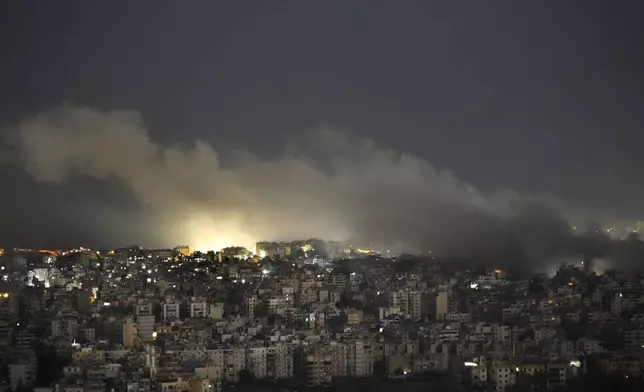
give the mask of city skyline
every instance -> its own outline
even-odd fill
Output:
[[[644,92],[644,1],[568,0],[564,1],[460,0],[190,1],[164,0],[0,0],[0,392],[418,392],[644,392],[644,382]]]

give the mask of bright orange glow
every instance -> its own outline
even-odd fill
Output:
[[[212,250],[216,252],[227,247],[236,246],[241,246],[250,249],[254,249],[258,240],[243,230],[240,224],[232,220],[220,221],[204,216],[198,215],[194,215],[183,225],[181,236],[184,242],[188,244],[192,249],[204,252]]]
[[[52,250],[43,249],[39,250],[39,253],[48,254],[55,256],[60,256],[60,254],[61,252],[57,250]]]

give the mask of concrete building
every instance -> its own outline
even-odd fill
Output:
[[[145,316],[138,316],[137,319],[139,337],[142,342],[148,342],[153,340],[153,335],[155,324],[155,315],[147,315]]]
[[[514,385],[516,381],[516,375],[515,368],[511,367],[508,363],[500,361],[493,361],[491,368],[490,377],[494,391],[501,392],[506,391],[510,387]]]
[[[267,378],[267,353],[268,349],[265,347],[249,347],[246,353],[246,368],[257,378]]]
[[[190,305],[190,317],[193,318],[201,318],[206,317],[208,309],[207,303],[205,302],[192,302]]]
[[[246,368],[246,352],[245,348],[241,347],[234,348],[226,348],[224,351],[224,367],[225,371],[224,375],[225,379],[230,380],[237,380],[240,371]]]
[[[149,315],[153,314],[153,306],[149,302],[147,303],[143,303],[137,304],[135,309],[136,311],[136,315]]]
[[[421,317],[421,300],[422,296],[420,291],[412,290],[408,292],[408,313],[410,317],[414,320],[419,320]]]
[[[219,320],[223,319],[224,309],[224,304],[220,302],[212,304],[209,307],[209,317],[214,320]]]
[[[57,319],[53,320],[51,324],[52,332],[52,336],[57,337],[66,337],[70,339],[78,338],[78,323],[76,319],[67,318],[63,319]]]
[[[363,311],[358,309],[346,309],[345,311],[347,318],[347,323],[350,325],[354,325],[359,324],[363,321],[364,315]]]
[[[447,291],[441,291],[437,294],[436,301],[436,320],[442,319],[448,312],[449,300],[449,295]]]
[[[390,308],[398,308],[402,314],[404,314],[415,320],[421,319],[421,301],[422,295],[419,291],[413,290],[405,289],[403,290],[397,290],[389,293],[389,304]]]
[[[126,348],[130,349],[136,347],[138,340],[138,329],[137,324],[131,320],[127,320],[123,325],[123,344]]]
[[[631,348],[640,348],[644,347],[644,329],[628,329],[623,332],[624,342],[625,346]]]
[[[255,307],[257,306],[258,302],[257,297],[253,295],[246,298],[245,299],[244,310],[247,317],[252,319],[254,316]]]
[[[171,302],[169,303],[165,303],[163,306],[163,317],[165,320],[174,319],[179,319],[180,317],[180,304],[175,302]]]
[[[330,386],[334,372],[333,365],[333,356],[324,350],[320,352],[314,352],[306,356],[306,363],[305,370],[307,387],[311,388],[320,387],[325,387]]]
[[[80,338],[82,341],[91,343],[95,342],[96,338],[96,333],[94,328],[83,328],[82,330],[81,328]]]
[[[291,348],[288,344],[274,344],[267,347],[267,376],[274,378],[288,378],[293,377],[293,352]]]
[[[566,362],[549,362],[547,365],[547,383],[549,389],[554,389],[564,387],[566,383],[567,375],[566,371],[569,364]]]
[[[361,377],[373,374],[373,364],[374,360],[373,355],[373,348],[371,342],[359,340],[355,340],[347,343],[348,348],[348,355],[349,375]]]

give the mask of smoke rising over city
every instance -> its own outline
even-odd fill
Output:
[[[356,139],[329,129],[318,130],[298,145],[293,145],[278,159],[260,159],[245,152],[232,166],[223,164],[215,147],[199,140],[190,148],[161,146],[151,139],[140,115],[133,111],[103,111],[91,108],[66,105],[25,120],[19,125],[13,141],[27,172],[38,182],[58,184],[77,177],[119,182],[133,192],[145,212],[145,222],[137,222],[144,230],[131,240],[150,246],[169,246],[182,242],[201,249],[213,249],[236,244],[248,246],[259,240],[278,240],[309,237],[351,241],[397,252],[424,253],[431,251],[442,256],[477,256],[487,259],[529,263],[552,259],[569,250],[570,226],[554,206],[541,200],[521,197],[509,191],[484,195],[473,186],[415,156],[382,148],[370,140]],[[110,222],[100,228],[107,237],[119,231],[119,225]]]

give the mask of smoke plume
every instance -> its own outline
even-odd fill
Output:
[[[232,166],[223,166],[215,149],[208,143],[197,141],[192,148],[163,147],[151,139],[139,113],[127,111],[103,111],[85,107],[64,106],[23,121],[18,127],[15,144],[27,172],[37,181],[57,184],[79,176],[119,182],[130,189],[146,212],[145,231],[157,234],[158,243],[146,245],[156,246],[186,243],[197,248],[214,248],[235,244],[250,246],[256,241],[315,237],[337,240],[350,240],[399,252],[432,252],[439,255],[476,256],[494,261],[531,263],[551,259],[567,251],[570,237],[570,226],[553,206],[540,200],[521,197],[510,191],[484,195],[471,185],[460,181],[449,171],[440,170],[418,157],[381,148],[370,140],[356,139],[328,130],[318,131],[304,146],[294,146],[277,159],[261,159],[247,154]],[[119,231],[119,227],[101,227],[106,233]],[[147,239],[142,233],[140,238],[131,238],[133,243]]]

